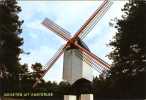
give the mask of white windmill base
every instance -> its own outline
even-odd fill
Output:
[[[63,70],[63,79],[70,83],[71,84],[72,84],[79,79],[84,78],[90,81],[92,81],[93,77],[93,73],[91,67],[87,64],[84,62],[83,62],[82,58],[79,58],[79,54],[83,53],[81,52],[77,49],[68,49],[70,50],[66,50],[64,51],[64,55]]]

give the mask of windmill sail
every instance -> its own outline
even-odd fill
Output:
[[[52,31],[54,32],[59,36],[66,40],[69,40],[71,37],[71,33],[67,31],[52,21],[50,19],[46,18],[45,19],[42,23],[42,24]]]
[[[97,12],[97,14],[86,27],[80,34],[79,37],[82,39],[84,39],[87,35],[94,27],[100,20],[108,10],[111,6],[111,5],[114,3],[109,1],[108,4],[107,2],[105,6],[104,4],[104,6],[99,12],[98,14]]]
[[[45,73],[42,73],[41,77],[37,79],[38,80],[34,83],[33,87],[35,87],[44,76],[49,70],[53,65],[59,58],[63,53],[66,47],[66,45],[62,45],[64,46],[61,46],[57,52],[55,54],[49,61],[45,67],[44,72]]]

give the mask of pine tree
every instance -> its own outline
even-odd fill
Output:
[[[18,14],[21,10],[21,9],[18,5],[16,1],[17,0],[1,0],[0,3],[0,66],[4,66],[7,72],[12,76],[16,76],[16,74],[20,73],[19,71],[21,67],[21,66],[19,62],[20,58],[19,57],[20,53],[22,53],[22,51],[20,47],[23,43],[23,39],[20,37],[20,33],[22,32],[21,26],[23,22],[24,21],[20,21],[19,18]]]
[[[113,48],[114,50],[110,53],[109,58],[113,60],[113,64],[109,76],[110,74],[110,78],[114,81],[113,82],[115,90],[120,92],[116,92],[112,95],[116,95],[116,93],[121,96],[140,96],[144,96],[144,81],[146,70],[145,71],[146,63],[146,2],[142,0],[132,0],[132,2],[126,4],[123,10],[125,13],[122,17],[122,19],[117,20],[117,24],[116,27],[118,31],[114,37],[113,41],[110,42],[110,45],[114,47]]]
[[[117,26],[115,27],[119,30],[118,31],[114,37],[114,40],[109,44],[114,47],[114,49],[111,53],[109,57],[114,61],[112,71],[113,72],[112,75],[116,75],[125,74],[129,76],[137,74],[142,71],[144,71],[144,67],[146,66],[146,12],[146,2],[142,1],[136,1],[138,2],[133,2],[130,4],[126,4],[123,10],[125,12],[125,16],[124,14],[123,19],[117,21]]]

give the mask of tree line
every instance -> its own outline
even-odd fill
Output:
[[[106,78],[103,78],[101,74],[99,77],[95,77],[92,82],[90,82],[84,79],[79,80],[72,85],[67,82],[60,82],[59,84],[50,81],[46,82],[42,79],[38,86],[33,89],[32,86],[35,81],[36,81],[37,77],[40,77],[39,73],[42,71],[42,66],[39,62],[32,65],[33,72],[29,72],[27,64],[21,64],[20,62],[21,58],[18,56],[22,53],[26,53],[20,48],[23,44],[23,39],[20,35],[22,32],[21,24],[22,25],[24,21],[19,19],[18,13],[21,12],[21,8],[18,4],[16,0],[1,0],[0,3],[0,88],[1,96],[4,92],[11,91],[15,91],[28,92],[37,91],[52,92],[56,95],[73,94],[79,95],[81,93],[93,93],[95,99],[104,98],[146,98],[145,87],[145,81],[144,83],[146,71],[145,69],[146,65],[146,6],[146,2],[143,0],[133,0],[125,4],[122,10],[124,13],[121,19],[115,18],[114,23],[116,24],[111,23],[112,27],[114,27],[118,30],[112,40],[110,41],[109,46],[113,47],[112,52],[107,56],[113,61],[112,65],[111,70],[107,73]]]

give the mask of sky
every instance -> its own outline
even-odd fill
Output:
[[[21,48],[26,52],[30,52],[30,54],[28,55],[22,54],[21,57],[21,62],[22,64],[26,63],[30,66],[36,62],[40,62],[44,66],[55,53],[61,45],[62,45],[67,42],[49,30],[44,26],[41,23],[46,17],[50,19],[71,33],[72,37],[74,34],[84,23],[92,14],[102,2],[100,1],[19,1],[19,5],[21,6],[22,10],[20,14],[19,15],[21,20],[25,20],[22,26],[23,31],[21,36],[22,36],[24,40],[24,44]],[[112,50],[111,46],[107,46],[107,45],[114,35],[116,31],[116,29],[112,27],[109,26],[109,22],[113,19],[117,17],[120,18],[121,14],[122,16],[121,7],[122,9],[126,1],[113,1],[113,5],[97,24],[89,34],[83,40],[94,54],[101,58],[110,64],[113,62],[109,60],[107,56]],[[57,61],[43,79],[47,80],[56,81],[58,82],[62,80],[63,62],[63,54],[58,61]]]

